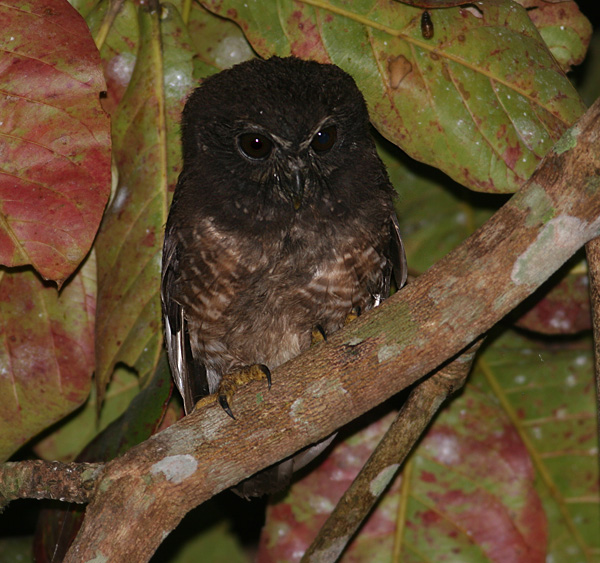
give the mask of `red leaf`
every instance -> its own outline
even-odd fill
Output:
[[[59,293],[55,287],[43,282],[29,269],[22,271],[2,274],[0,281],[0,394],[2,398],[0,412],[0,460],[5,459],[26,441],[82,404],[89,394],[94,363],[94,342],[93,337],[96,289],[96,264],[93,253],[78,272]]]
[[[357,562],[390,559],[396,536],[402,538],[401,561],[492,561],[496,563],[531,563],[544,561],[547,536],[546,516],[534,485],[535,473],[527,451],[517,432],[496,403],[474,388],[468,388],[440,416],[411,459],[409,473],[402,476],[409,479],[405,524],[399,517],[401,480],[396,479],[344,553],[340,561]],[[276,561],[298,561],[337,502],[365,462],[390,422],[389,416],[362,430],[336,446],[319,467],[294,484],[285,499],[269,506],[257,559],[261,563]],[[415,552],[421,555],[420,559],[410,558]],[[450,554],[447,560],[442,554]]]
[[[98,53],[85,21],[65,0],[48,0],[28,4],[20,0],[10,0],[0,5],[0,23],[3,29],[0,52],[0,80],[3,94],[0,98],[0,151],[2,157],[0,172],[0,262],[8,266],[32,264],[43,277],[62,283],[75,269],[90,249],[110,192],[110,124],[99,103],[99,91],[106,90]]]

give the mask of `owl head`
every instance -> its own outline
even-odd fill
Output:
[[[205,194],[198,193],[198,198],[210,198],[214,205],[231,206],[234,214],[239,210],[260,219],[283,218],[319,205],[360,205],[370,187],[389,186],[386,174],[376,153],[370,130],[367,108],[363,97],[352,78],[337,66],[298,59],[273,57],[267,60],[255,59],[238,65],[206,79],[190,97],[183,112],[182,126],[184,173],[203,177],[194,181]]]

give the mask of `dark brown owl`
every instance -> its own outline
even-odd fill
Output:
[[[246,62],[206,79],[187,101],[182,118],[183,164],[166,227],[161,291],[168,353],[173,375],[188,414],[201,396],[219,392],[222,406],[230,413],[227,380],[249,374],[259,366],[265,373],[309,348],[316,328],[328,335],[342,327],[351,311],[368,311],[389,294],[391,273],[400,287],[406,279],[406,263],[392,202],[394,191],[373,143],[365,101],[352,78],[338,67],[294,58],[276,58]]]

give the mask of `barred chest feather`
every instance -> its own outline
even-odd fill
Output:
[[[318,324],[328,335],[342,327],[348,314],[354,308],[366,311],[378,303],[390,270],[382,250],[389,237],[389,226],[382,225],[367,234],[363,228],[337,229],[337,236],[323,236],[323,226],[315,225],[308,231],[305,224],[297,227],[302,236],[295,236],[295,225],[276,236],[262,237],[251,240],[235,233],[224,233],[208,218],[195,225],[191,238],[178,246],[188,249],[180,260],[180,277],[177,284],[176,297],[185,310],[192,354],[206,366],[210,392],[215,391],[222,375],[238,368],[257,363],[274,368],[310,347],[312,331]]]

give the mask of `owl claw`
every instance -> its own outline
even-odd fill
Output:
[[[233,413],[228,403],[227,398],[225,395],[220,395],[218,398],[219,403],[227,415],[229,415],[232,419],[236,420],[236,418]]]
[[[271,373],[268,367],[262,364],[254,364],[229,373],[224,376],[219,387],[218,397],[218,401],[225,413],[235,420],[236,419],[229,405],[238,387],[253,380],[259,380],[266,379],[269,391],[272,383],[271,377]]]
[[[272,389],[271,388],[272,382],[271,377],[271,373],[269,369],[266,365],[262,364],[257,364],[258,369],[260,369],[263,373],[267,382],[268,386],[268,390]]]
[[[320,325],[316,325],[312,330],[311,335],[311,347],[319,343],[327,340],[326,334],[324,330]]]

